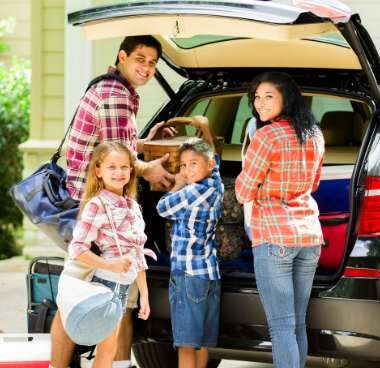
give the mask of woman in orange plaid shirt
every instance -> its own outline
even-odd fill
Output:
[[[307,340],[305,318],[314,276],[320,254],[323,237],[318,217],[319,213],[317,204],[310,194],[318,188],[324,152],[324,139],[309,108],[306,104],[298,87],[291,77],[284,73],[269,72],[260,75],[254,79],[249,90],[249,100],[258,123],[262,128],[258,129],[249,146],[243,168],[236,181],[236,193],[238,200],[242,203],[253,201],[251,225],[255,275],[258,289],[267,318],[271,335],[274,365],[278,368],[293,368],[304,367],[307,353]]]

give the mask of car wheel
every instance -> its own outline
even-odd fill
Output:
[[[356,360],[339,359],[337,358],[325,357],[323,358],[322,359],[323,363],[323,367],[328,368],[360,368],[364,367],[369,368],[377,368],[379,363],[379,362],[360,361]]]
[[[144,342],[142,343],[135,343],[133,346],[133,352],[135,357],[138,364],[141,368],[178,368],[178,358],[176,350],[169,344],[163,343],[156,343]],[[208,363],[207,368],[217,368],[220,362],[220,359],[210,359]]]

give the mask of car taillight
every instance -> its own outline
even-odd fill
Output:
[[[380,177],[368,176],[365,183],[365,195],[363,200],[363,204],[361,210],[359,221],[358,235],[365,236],[376,236],[380,235]]]
[[[380,279],[380,270],[368,268],[362,268],[346,267],[343,274],[344,277],[357,278],[371,278]]]

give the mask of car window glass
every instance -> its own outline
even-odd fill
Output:
[[[210,102],[210,99],[201,99],[203,100],[199,100],[193,107],[189,114],[191,116],[202,115],[206,115],[206,111],[208,106]],[[186,126],[186,135],[190,136],[194,136],[196,132],[196,129],[190,126]]]
[[[248,98],[246,95],[241,98],[236,114],[232,132],[231,139],[231,144],[238,144],[242,143],[242,137],[244,137],[244,131],[248,120],[252,117],[252,113],[248,105]]]
[[[351,103],[349,99],[337,98],[325,96],[313,96],[311,106],[312,111],[319,124],[326,112],[333,111],[348,111],[352,112],[353,108]]]
[[[169,97],[165,91],[154,77],[150,82],[138,89],[138,92],[141,98],[140,108],[137,117],[137,122],[139,131],[151,120],[152,114],[159,110],[161,106],[169,101]],[[159,60],[157,67],[162,75],[173,90],[177,90],[184,80],[184,78],[180,77],[173,69],[167,66],[165,62]]]

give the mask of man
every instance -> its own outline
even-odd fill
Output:
[[[110,67],[108,72],[119,74],[123,78],[123,82],[115,79],[104,79],[92,86],[81,99],[70,134],[67,152],[67,187],[73,199],[80,200],[84,185],[87,168],[94,148],[99,142],[115,140],[125,143],[137,153],[142,151],[144,142],[153,138],[163,123],[157,124],[149,133],[146,139],[138,139],[135,118],[139,105],[139,97],[135,88],[145,85],[154,75],[157,62],[162,52],[160,43],[151,36],[134,36],[125,38],[121,44],[116,61],[116,68]],[[59,313],[57,312],[51,327],[52,347],[51,366],[55,368],[68,368],[75,345],[65,333]],[[122,323],[123,331],[119,334],[118,351],[113,367],[122,368],[131,367],[130,360],[132,337],[132,308],[136,308],[138,293],[133,291],[133,285],[129,294],[132,298],[128,298],[128,310]],[[150,182],[165,187],[171,184],[174,177],[165,170],[161,164],[167,160],[167,155],[160,159],[149,162],[137,161],[137,174]],[[167,132],[172,135],[172,130]]]

